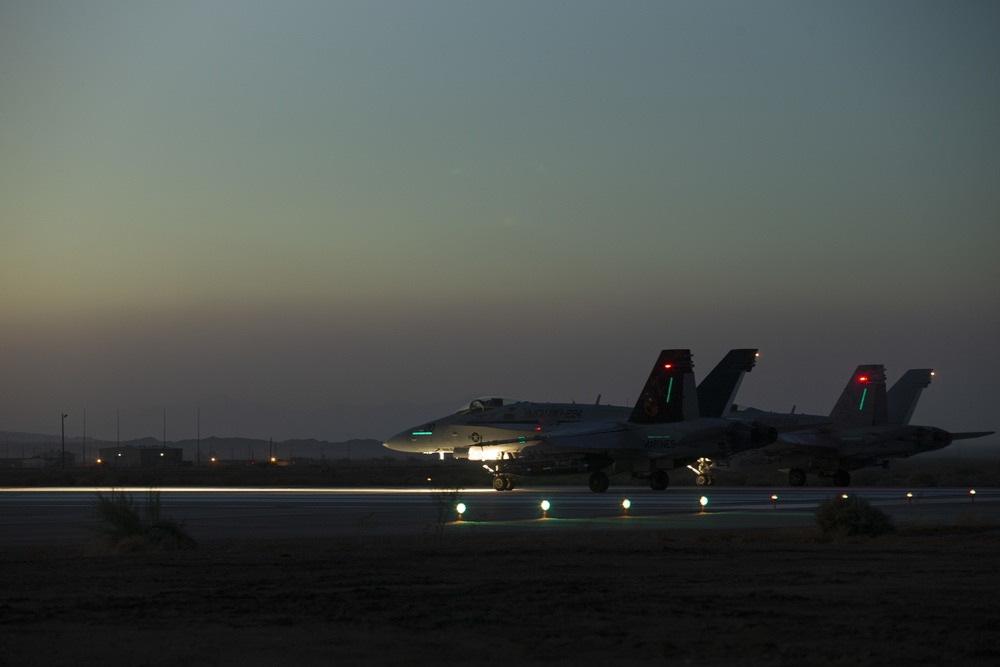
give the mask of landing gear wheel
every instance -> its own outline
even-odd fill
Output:
[[[806,479],[806,474],[802,469],[794,468],[789,471],[789,484],[792,486],[800,487],[805,485]]]
[[[495,475],[493,481],[493,488],[497,491],[502,491],[506,490],[506,484],[507,486],[506,478],[501,475]]]
[[[850,485],[851,476],[848,471],[840,469],[836,471],[833,475],[833,481],[835,486],[842,487],[846,487]]]
[[[651,489],[655,491],[661,491],[667,489],[669,482],[669,477],[665,470],[656,470],[651,474],[649,482]]]
[[[697,486],[705,486],[711,484],[710,480],[711,478],[706,475],[702,474],[698,474],[695,481]]]
[[[589,482],[589,487],[592,492],[599,493],[606,491],[609,485],[609,480],[607,475],[601,471],[595,471],[590,475]]]
[[[514,478],[510,477],[505,477],[505,491],[512,491],[516,486]]]
[[[715,481],[715,479],[713,476],[709,476],[707,482],[708,485],[710,486],[714,485]]]

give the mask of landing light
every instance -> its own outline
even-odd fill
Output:
[[[906,497],[908,501],[908,505],[912,505],[913,492],[907,492]]]
[[[773,494],[771,495],[771,499],[773,502],[773,509],[776,509],[777,502],[778,498],[777,494]]]
[[[971,501],[974,502],[976,493],[976,490],[974,489],[969,490]]]
[[[841,497],[842,499],[846,499],[848,498],[848,494],[842,494]]]

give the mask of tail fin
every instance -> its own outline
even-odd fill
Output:
[[[687,348],[661,351],[629,419],[633,423],[648,424],[676,422],[699,417],[698,401],[693,370],[692,354]]]
[[[837,427],[853,427],[887,423],[887,404],[885,384],[885,373],[883,365],[861,365],[855,370],[830,415],[830,422]]]
[[[893,424],[908,425],[923,390],[930,384],[933,374],[932,369],[910,369],[903,374],[887,392],[888,408],[888,421]]]
[[[750,372],[756,364],[757,348],[752,349],[732,349],[725,356],[697,387],[697,396],[701,416],[709,417],[724,417],[731,409],[745,373]]]

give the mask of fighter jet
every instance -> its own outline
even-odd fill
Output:
[[[603,492],[609,487],[608,473],[627,473],[647,480],[655,491],[668,487],[668,471],[701,458],[734,453],[773,442],[777,435],[775,430],[748,420],[699,415],[699,397],[716,404],[730,404],[744,373],[752,369],[757,350],[733,350],[707,379],[703,389],[695,386],[691,352],[686,349],[662,350],[633,408],[597,404],[535,403],[500,397],[478,398],[452,414],[401,432],[383,443],[385,447],[400,451],[445,454],[480,462],[493,477],[493,488],[499,491],[514,489],[516,478],[567,474],[590,473],[589,486],[593,492]]]
[[[881,365],[863,365],[857,367],[829,416],[770,413],[749,409],[729,412],[742,420],[755,419],[759,424],[775,426],[781,432],[776,442],[759,449],[736,454],[716,463],[720,469],[741,470],[756,467],[776,468],[788,474],[789,485],[804,486],[808,474],[831,479],[836,486],[850,486],[850,471],[877,465],[887,466],[890,458],[904,458],[945,447],[955,440],[983,437],[994,432],[950,433],[942,429],[928,426],[910,426],[909,422],[923,389],[930,384],[933,373],[930,369],[910,369],[886,392],[885,368]]]

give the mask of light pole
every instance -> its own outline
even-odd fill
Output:
[[[62,457],[62,468],[65,469],[66,468],[65,447],[65,429],[64,422],[68,415],[64,413],[61,413],[61,435]]]

